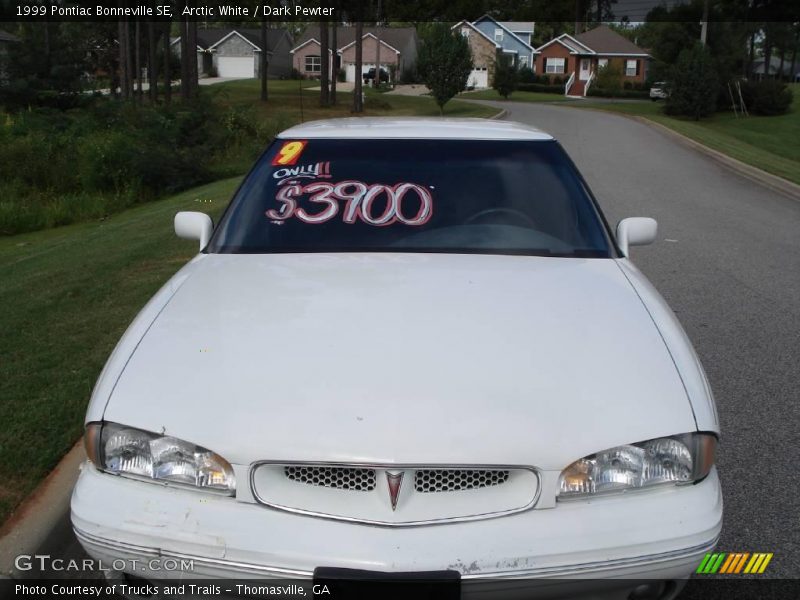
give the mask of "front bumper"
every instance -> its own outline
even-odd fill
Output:
[[[687,578],[717,541],[722,523],[722,496],[716,469],[700,484],[560,504],[550,509],[535,509],[495,519],[405,528],[376,527],[287,513],[230,498],[137,481],[101,473],[87,463],[82,470],[72,496],[72,521],[77,537],[89,555],[109,566],[120,560],[135,561],[136,569],[123,569],[143,578],[187,577],[254,578],[311,578],[316,566],[393,572],[459,570],[463,581],[555,578],[676,580]],[[155,570],[149,566],[153,557],[192,561],[191,572]]]

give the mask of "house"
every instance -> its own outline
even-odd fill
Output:
[[[380,40],[380,66],[390,73],[394,72],[394,79],[402,78],[403,73],[413,69],[416,63],[418,41],[416,29],[412,27],[387,27],[378,29],[374,27],[364,27],[362,34],[362,74],[375,67],[378,60],[378,40]],[[308,27],[291,50],[293,68],[305,78],[319,78],[321,71],[321,58],[320,31],[319,27]],[[356,78],[355,57],[355,26],[341,26],[336,29],[336,48],[329,49],[329,72],[332,79],[337,76],[340,69],[344,69],[346,82],[354,82]]]
[[[214,70],[219,77],[234,78],[255,78],[259,76],[259,70],[261,47],[261,30],[257,28],[220,28],[216,29],[197,29],[197,48],[198,72],[201,76],[210,74]],[[267,75],[271,78],[287,78],[291,73],[291,62],[290,51],[293,41],[285,28],[267,28],[267,50],[268,66]],[[171,39],[171,45],[175,54],[180,55],[180,37]]]
[[[794,82],[800,81],[800,63],[794,62],[790,59],[784,59],[782,70],[780,56],[771,56],[767,75],[772,76],[778,76],[779,72],[783,79]],[[765,58],[761,57],[753,61],[752,66],[752,72],[756,79],[762,79],[765,75]]]
[[[535,51],[530,44],[535,24],[531,22],[496,21],[487,15],[473,22],[462,21],[453,26],[452,30],[460,32],[468,41],[473,56],[473,68],[468,79],[468,88],[481,89],[490,87],[493,83],[495,62],[502,57],[518,68],[533,66]]]
[[[599,69],[611,63],[616,63],[621,67],[624,79],[631,82],[642,83],[646,80],[649,55],[635,44],[606,25],[601,25],[591,30],[574,36],[565,33],[558,36],[536,49],[536,73],[556,77],[569,77],[565,87],[565,95],[584,96]]]
[[[518,68],[531,67],[534,61],[535,50],[531,44],[535,23],[527,22],[497,21],[487,14],[472,23],[477,28],[500,45],[502,55],[510,59],[512,65]]]

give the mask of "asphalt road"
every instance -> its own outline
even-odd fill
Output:
[[[800,503],[796,483],[799,469],[798,430],[800,423],[800,204],[736,174],[660,132],[638,122],[611,114],[551,105],[515,103],[489,103],[509,110],[508,119],[532,124],[553,134],[563,144],[587,179],[611,224],[626,216],[652,216],[659,221],[659,242],[651,247],[634,248],[632,256],[677,313],[701,357],[714,389],[722,420],[723,436],[718,462],[724,488],[725,520],[719,551],[775,552],[766,574],[776,578],[800,577]],[[81,550],[72,536],[66,516],[39,552],[69,558],[82,556]]]
[[[798,480],[800,425],[800,204],[735,173],[645,124],[617,115],[554,105],[505,102],[491,105],[510,110],[507,118],[539,127],[555,136],[579,166],[611,224],[627,216],[652,216],[660,223],[657,244],[632,250],[632,257],[676,312],[700,356],[709,377],[720,413],[723,434],[718,461],[724,492],[724,527],[718,550],[775,552],[767,573],[773,577],[800,577],[800,499],[793,483]]]

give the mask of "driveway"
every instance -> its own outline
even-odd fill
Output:
[[[633,258],[674,308],[699,352],[714,388],[722,419],[723,437],[718,463],[725,492],[725,521],[719,551],[775,552],[767,572],[770,577],[796,577],[800,571],[797,516],[800,512],[800,501],[795,491],[797,446],[797,427],[800,417],[800,204],[739,176],[648,126],[616,115],[554,105],[514,103],[486,103],[509,110],[508,118],[535,125],[555,135],[575,160],[612,223],[626,216],[652,216],[659,220],[659,242],[653,246],[633,249]],[[65,517],[40,552],[70,557],[81,555]],[[690,589],[686,597],[709,598],[709,587]]]
[[[588,182],[612,225],[625,216],[653,216],[659,223],[659,242],[653,246],[633,249],[632,258],[664,296],[678,316],[697,349],[712,384],[721,417],[723,434],[718,463],[724,488],[725,520],[719,551],[760,551],[776,553],[767,571],[771,577],[797,577],[800,572],[799,499],[795,490],[798,426],[800,414],[800,204],[736,174],[647,125],[613,114],[556,105],[490,102],[485,103],[510,111],[506,118],[534,125],[554,135],[571,155]]]

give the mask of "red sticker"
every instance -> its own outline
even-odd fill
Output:
[[[272,161],[273,166],[295,165],[306,145],[308,141],[285,141]]]

